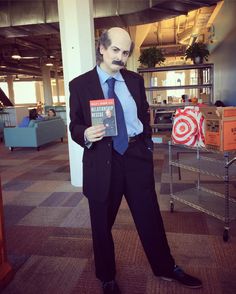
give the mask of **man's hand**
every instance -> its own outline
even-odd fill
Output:
[[[99,124],[101,125],[92,126],[86,129],[84,134],[88,141],[91,142],[95,142],[100,140],[104,137],[105,133],[105,126],[103,124]]]

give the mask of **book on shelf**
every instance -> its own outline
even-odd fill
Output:
[[[90,100],[91,121],[92,125],[93,126],[97,125],[102,124],[106,127],[105,130],[105,137],[112,136],[116,136],[117,134],[117,125],[115,107],[115,103],[114,99],[99,99],[97,100]]]

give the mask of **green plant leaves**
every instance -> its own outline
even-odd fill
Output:
[[[196,42],[187,48],[187,49],[185,53],[185,57],[186,61],[188,59],[194,60],[196,57],[200,57],[201,60],[205,59],[207,62],[208,60],[207,58],[209,55],[210,54],[206,44],[200,42]]]
[[[161,50],[155,47],[149,47],[151,48],[143,49],[139,58],[138,61],[140,61],[141,64],[150,67],[155,67],[156,63],[157,64],[161,65],[160,64],[165,61],[165,58]]]

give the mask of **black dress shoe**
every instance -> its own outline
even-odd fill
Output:
[[[167,281],[171,281],[175,280],[179,282],[185,286],[191,288],[201,288],[202,286],[202,282],[198,279],[185,273],[181,268],[176,265],[174,268],[173,272],[174,273],[169,276],[161,276],[162,279]]]
[[[115,280],[114,280],[107,282],[103,282],[102,286],[103,290],[103,293],[106,294],[121,294],[121,292],[118,285]]]

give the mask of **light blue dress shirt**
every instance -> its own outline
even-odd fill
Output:
[[[115,92],[121,103],[124,113],[125,120],[128,134],[129,138],[139,134],[143,132],[143,125],[139,119],[138,120],[137,111],[137,107],[135,102],[125,83],[125,82],[120,72],[118,72],[113,76],[112,77],[116,79],[115,86]],[[111,78],[111,76],[105,72],[98,66],[97,67],[97,71],[105,99],[113,97],[108,97],[108,85],[106,82],[108,78]]]

